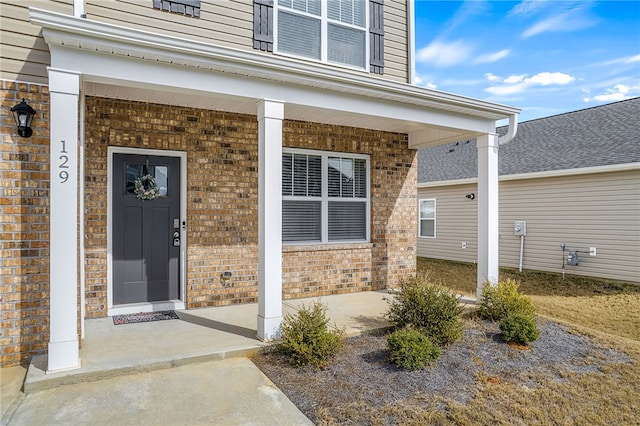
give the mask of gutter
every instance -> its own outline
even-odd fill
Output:
[[[595,166],[582,168],[545,171],[503,175],[498,176],[499,181],[508,181],[547,178],[605,173],[615,172],[636,171],[640,171],[640,162],[629,163],[600,166]],[[472,184],[477,184],[477,177],[467,178],[428,182],[421,182],[417,184],[417,189]]]
[[[518,114],[514,113],[509,116],[509,127],[507,132],[503,137],[499,137],[498,144],[500,146],[510,143],[515,137],[517,133],[518,121]]]

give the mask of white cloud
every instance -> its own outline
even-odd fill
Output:
[[[484,75],[487,80],[493,82],[500,81],[501,79],[502,78],[491,73],[487,73]]]
[[[505,96],[520,93],[526,90],[530,86],[524,83],[517,84],[506,85],[496,86],[490,86],[484,90],[493,95],[500,96]]]
[[[552,73],[547,72],[543,72],[527,78],[526,75],[513,75],[508,77],[503,80],[501,85],[491,86],[485,89],[485,91],[493,95],[500,96],[506,96],[521,93],[533,87],[539,86],[560,85],[565,85],[572,82],[576,79],[568,74],[556,72]]]
[[[461,40],[446,43],[436,40],[427,46],[417,51],[416,59],[420,62],[425,62],[430,63],[438,67],[449,67],[466,61],[470,55],[472,48],[469,44]]]
[[[419,75],[417,75],[416,74],[414,83],[416,86],[423,87],[431,89],[436,89],[437,87],[433,82],[429,81],[427,77],[423,77]]]
[[[514,84],[522,82],[525,78],[527,76],[523,74],[524,75],[513,75],[506,78],[503,82],[503,83],[508,84]]]
[[[604,93],[597,95],[592,98],[587,97],[583,98],[583,102],[590,102],[591,100],[599,102],[611,102],[624,100],[633,97],[630,94],[633,88],[629,86],[621,84],[618,84],[608,89]]]
[[[535,75],[531,78],[525,79],[525,83],[526,82],[534,84],[539,84],[545,86],[553,84],[558,85],[562,85],[569,84],[576,79],[568,74],[556,72],[552,73],[547,72],[543,72]]]
[[[597,64],[595,65],[607,66],[619,64],[632,64],[638,62],[640,62],[640,55],[635,55],[637,56],[631,56],[614,59],[612,60]]]
[[[538,22],[523,32],[522,35],[523,38],[528,38],[540,34],[544,32],[554,31],[558,31],[563,28],[563,24],[566,18],[566,15],[557,15],[549,18]]]
[[[509,11],[508,16],[512,16],[529,15],[536,12],[542,8],[545,4],[545,0],[524,0],[518,4],[513,8]]]
[[[464,26],[468,20],[474,17],[484,15],[490,7],[488,2],[479,0],[473,0],[471,1],[463,1],[455,13],[443,26],[444,30],[438,36],[439,39],[444,39],[448,38],[448,35],[455,32],[460,27]]]
[[[589,16],[589,10],[595,2],[591,1],[566,1],[558,2],[547,1],[543,2],[536,2],[535,7],[523,7],[521,13],[515,13],[516,8],[512,9],[510,16],[526,14],[528,15],[541,9],[545,5],[545,16],[528,28],[522,34],[522,38],[528,38],[546,32],[566,32],[579,30],[590,27],[596,24],[596,18]]]
[[[485,63],[491,63],[496,62],[506,57],[510,54],[510,49],[504,49],[497,52],[482,55],[476,58],[473,62],[478,64]]]

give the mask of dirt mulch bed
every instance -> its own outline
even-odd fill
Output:
[[[599,410],[597,401],[579,401],[580,395],[567,402],[575,412],[559,406],[552,410],[548,405],[559,398],[550,391],[544,390],[546,396],[536,395],[540,389],[566,385],[569,390],[580,376],[594,376],[595,383],[599,383],[599,377],[619,373],[613,366],[621,367],[620,371],[636,367],[631,357],[603,346],[583,336],[574,334],[562,326],[546,320],[537,320],[541,337],[529,347],[507,345],[501,341],[497,323],[475,319],[466,321],[463,339],[443,349],[441,358],[424,370],[409,372],[397,368],[388,361],[385,336],[366,335],[348,339],[345,347],[324,370],[300,369],[291,366],[286,358],[273,351],[257,355],[253,361],[288,397],[315,424],[462,424],[496,424],[565,423],[598,422]],[[512,398],[515,405],[520,395],[530,393],[531,407],[518,409],[500,408],[500,398]],[[480,401],[493,395],[487,387],[506,385],[497,392],[494,409],[487,405],[492,401]],[[620,420],[629,419],[623,408],[617,411]]]

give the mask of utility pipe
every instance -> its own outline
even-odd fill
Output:
[[[521,235],[520,238],[520,249],[519,268],[519,272],[522,272],[523,262],[523,257],[524,239],[524,235]]]

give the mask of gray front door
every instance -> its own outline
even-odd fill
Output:
[[[176,157],[152,156],[115,153],[113,159],[112,228],[113,290],[113,305],[133,303],[174,300],[179,299],[180,217],[180,159]],[[154,176],[157,183],[159,198],[144,200],[139,198],[135,191],[136,179],[146,175]],[[173,237],[178,233],[178,241]]]

